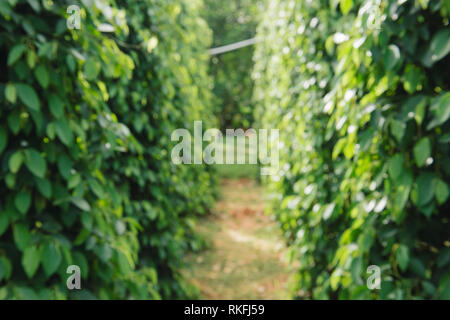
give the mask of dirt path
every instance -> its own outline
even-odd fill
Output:
[[[244,179],[237,180],[223,180],[221,186],[222,198],[217,204],[212,215],[198,223],[198,232],[210,243],[210,248],[198,254],[188,257],[191,269],[186,276],[190,281],[199,287],[201,298],[206,299],[288,299],[287,281],[290,274],[285,257],[285,249],[276,225],[264,212],[264,197],[262,188],[252,180]]]

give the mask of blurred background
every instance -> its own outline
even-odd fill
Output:
[[[449,215],[450,137],[450,57],[449,0],[229,0],[99,0],[93,1],[1,0],[0,11],[0,299],[450,299],[450,219]],[[182,127],[193,133],[194,121],[202,121],[203,129],[278,129],[281,137],[278,150],[280,165],[276,174],[260,177],[260,164],[177,165],[171,160],[173,131]],[[248,46],[218,54],[211,49],[251,40]],[[246,155],[258,152],[246,141]],[[233,152],[226,145],[215,152]],[[81,289],[72,288],[78,276]]]

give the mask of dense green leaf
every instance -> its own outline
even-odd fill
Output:
[[[413,93],[420,90],[421,88],[421,84],[423,80],[423,75],[421,72],[420,68],[416,67],[412,65],[408,65],[405,69],[404,80],[403,86],[408,93]]]
[[[440,298],[443,300],[449,300],[450,298],[450,277],[447,273],[447,275],[441,278],[439,282],[439,286]]]
[[[71,189],[72,189],[76,187],[80,184],[81,180],[81,176],[78,174],[74,174],[72,175],[71,175],[68,181],[68,188]]]
[[[419,276],[423,278],[427,277],[426,276],[426,269],[424,264],[420,259],[416,258],[411,258],[410,260],[410,264],[409,266],[412,271]]]
[[[403,169],[404,163],[404,156],[401,154],[397,154],[389,160],[389,173],[393,180],[395,181],[401,174]]]
[[[55,118],[60,119],[64,114],[64,105],[62,101],[57,95],[53,94],[51,94],[49,98],[49,104],[50,110],[52,114]]]
[[[386,49],[383,60],[384,61],[384,65],[387,70],[391,70],[395,68],[398,64],[401,58],[401,54],[399,48],[395,45],[389,45]]]
[[[436,181],[434,175],[430,173],[423,173],[418,177],[417,181],[418,189],[418,204],[419,206],[423,206],[430,202],[431,201],[434,195],[435,189],[435,183]]]
[[[61,154],[58,158],[57,163],[58,168],[61,175],[67,180],[71,176],[72,172],[71,173],[73,165],[73,164],[70,158],[65,154]]]
[[[443,297],[439,279],[447,272],[443,253],[448,231],[446,207],[450,169],[448,152],[449,132],[449,86],[444,70],[448,68],[448,6],[438,1],[419,1],[415,4],[403,1],[349,1],[313,2],[278,0],[263,5],[264,11],[256,36],[266,40],[255,44],[253,79],[254,83],[253,100],[257,125],[263,128],[278,128],[280,143],[278,172],[273,176],[261,179],[273,195],[270,208],[292,250],[300,253],[295,288],[300,299],[426,299]],[[381,290],[369,290],[357,279],[361,269],[374,264],[389,272],[390,276],[383,275]],[[336,219],[321,220],[321,214],[329,203],[335,204]],[[304,193],[313,185],[315,192]]]
[[[446,56],[450,51],[450,31],[447,27],[437,32],[433,37],[430,43],[428,50],[423,58],[423,62],[427,67],[431,67],[434,63],[440,60]]]
[[[119,250],[117,254],[118,258],[119,267],[123,274],[126,275],[130,274],[131,270],[131,267],[129,262],[125,254],[120,251]]]
[[[46,179],[37,178],[36,180],[36,184],[38,189],[40,193],[48,199],[50,199],[52,195],[52,186],[50,182]]]
[[[408,247],[404,245],[400,245],[397,249],[396,254],[396,259],[401,270],[404,271],[407,269],[409,262],[409,249]]]
[[[392,120],[391,125],[391,132],[398,142],[402,142],[401,141],[404,135],[406,127],[405,123],[397,120]]]
[[[207,211],[214,199],[214,180],[211,168],[199,166],[174,166],[170,160],[171,141],[165,138],[168,133],[201,117],[206,127],[213,127],[211,86],[208,71],[209,57],[206,53],[212,42],[210,31],[199,15],[201,6],[197,1],[153,2],[149,0],[109,3],[106,12],[102,1],[86,2],[83,8],[89,15],[79,30],[67,30],[67,6],[55,1],[51,4],[33,0],[21,1],[0,1],[0,16],[2,23],[3,80],[0,134],[0,152],[3,162],[3,197],[0,206],[0,282],[7,285],[7,290],[0,289],[0,299],[59,299],[87,297],[91,298],[140,299],[186,298],[189,290],[180,284],[179,264],[187,248],[200,246],[193,233],[192,216]],[[66,267],[72,263],[81,267],[83,281],[90,289],[79,292],[58,289],[67,280]],[[113,37],[98,31],[98,25],[111,25],[117,31]],[[250,85],[242,102],[250,120]],[[239,73],[245,74],[246,83],[251,83],[250,67]],[[143,266],[143,261],[152,261],[152,266]],[[252,52],[248,50],[247,61],[251,61]]]
[[[95,80],[99,74],[100,68],[97,62],[94,58],[88,58],[84,66],[84,73],[87,80]]]
[[[36,51],[30,50],[28,51],[27,52],[27,62],[28,66],[32,69],[34,69],[36,64],[37,56],[35,52]]]
[[[33,9],[34,10],[39,13],[41,10],[41,6],[38,0],[27,0],[27,1],[29,4]]]
[[[104,191],[102,187],[96,180],[92,179],[91,178],[88,182],[89,185],[91,189],[99,198],[103,198],[104,196]]]
[[[36,176],[42,178],[45,176],[47,168],[46,162],[39,152],[34,149],[29,149],[25,151],[25,164],[30,171]]]
[[[447,200],[450,193],[449,190],[448,186],[444,181],[440,180],[439,179],[436,185],[436,198],[439,204],[444,204]]]
[[[19,98],[26,106],[35,111],[39,111],[40,107],[40,102],[38,97],[34,89],[30,86],[26,84],[18,84],[16,85]]]
[[[19,44],[15,46],[14,46],[9,53],[7,62],[8,66],[9,66],[13,64],[18,60],[19,60],[21,56],[22,56],[26,49],[26,48],[23,44]]]
[[[41,86],[45,89],[48,87],[50,81],[49,74],[45,66],[41,64],[35,69],[35,74],[36,78]]]
[[[8,124],[8,125],[10,129],[14,135],[17,135],[21,128],[21,124],[20,113],[19,114],[18,110],[13,110],[8,116],[8,120],[7,118]]]
[[[72,203],[80,209],[84,211],[90,211],[91,209],[90,205],[89,204],[87,201],[81,198],[77,197],[73,197],[72,199],[71,197],[71,203]]]
[[[353,5],[353,0],[340,0],[340,7],[343,14],[345,15],[352,9]]]
[[[0,256],[0,281],[4,279],[8,280],[11,276],[12,270],[13,269],[10,260],[3,256]]]
[[[41,258],[44,271],[47,276],[48,277],[55,273],[60,264],[61,264],[62,258],[61,252],[54,242],[48,242],[44,244],[42,251],[42,258]]]
[[[36,272],[39,266],[40,262],[40,252],[37,247],[33,245],[26,248],[23,253],[22,260],[22,265],[28,277],[28,278],[32,278],[33,276]]]
[[[5,88],[5,96],[9,102],[15,104],[17,100],[17,90],[14,84],[7,84]]]
[[[27,226],[23,224],[15,224],[13,228],[14,241],[15,241],[17,247],[20,251],[24,251],[27,246],[28,246],[30,239],[30,235],[29,230]]]
[[[55,122],[55,126],[56,134],[61,141],[66,145],[69,146],[72,144],[73,140],[73,134],[68,124],[65,120],[62,120]]]
[[[435,116],[435,118],[428,124],[427,129],[431,129],[437,126],[441,125],[447,121],[450,116],[450,92],[445,94],[444,94],[435,98],[430,109],[432,110]]]
[[[89,273],[89,265],[87,260],[83,254],[77,251],[73,253],[73,263],[79,266],[81,270],[82,275],[83,275],[86,277],[88,277]]]
[[[6,212],[0,212],[0,236],[6,231],[9,225],[9,218]]]
[[[413,183],[413,178],[411,173],[407,170],[403,170],[396,180],[395,183],[394,212],[393,212],[396,222],[400,223],[405,217],[406,213],[404,209],[407,203]]]
[[[444,249],[439,253],[439,255],[437,261],[438,267],[442,267],[447,265],[450,261],[450,248],[448,247]]]
[[[422,167],[425,163],[426,164],[427,160],[431,155],[431,144],[429,138],[425,137],[425,138],[420,139],[414,147],[414,156],[416,163],[418,167]]]
[[[7,144],[7,140],[8,138],[6,130],[4,128],[0,128],[0,155],[1,155]]]
[[[9,168],[12,173],[17,173],[19,170],[24,160],[24,157],[22,152],[21,151],[17,151],[10,157],[9,162]]]
[[[30,207],[31,203],[31,195],[29,191],[27,190],[23,191],[22,191],[16,194],[15,201],[15,205],[19,212],[21,212],[23,214],[27,213]]]

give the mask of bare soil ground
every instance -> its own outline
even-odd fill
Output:
[[[212,215],[200,221],[197,226],[198,231],[210,245],[208,250],[187,257],[187,261],[191,267],[185,275],[191,283],[198,287],[201,299],[288,299],[288,279],[291,274],[285,256],[286,251],[276,224],[264,212],[265,206],[263,189],[254,180],[246,179],[231,180],[227,179],[221,182],[222,198],[217,204]]]

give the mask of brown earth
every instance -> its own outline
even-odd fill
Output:
[[[277,226],[265,212],[265,205],[263,188],[254,181],[249,179],[238,180],[223,180],[221,185],[222,199],[217,203],[212,215],[200,221],[197,226],[197,231],[210,243],[210,248],[200,253],[187,257],[187,261],[192,268],[186,272],[186,278],[199,288],[201,298],[206,299],[288,299],[288,279],[291,273],[286,260],[286,251]]]

